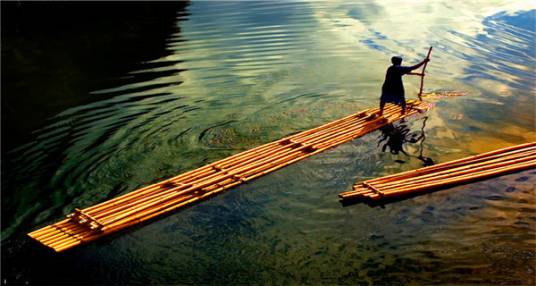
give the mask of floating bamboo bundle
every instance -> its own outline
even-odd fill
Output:
[[[342,200],[363,201],[374,201],[405,196],[423,191],[460,184],[508,173],[519,171],[536,167],[536,142],[524,144],[501,149],[481,154],[410,171],[365,181],[355,184],[352,191],[342,193],[338,195]]]
[[[216,194],[224,190],[268,173],[361,136],[404,117],[427,111],[429,104],[419,101],[408,101],[409,108],[405,115],[400,115],[400,107],[390,104],[386,106],[383,117],[376,117],[377,109],[369,109],[320,126],[243,152],[155,184],[139,189],[118,197],[81,210],[77,209],[64,220],[29,233],[29,236],[58,252],[68,249],[145,221]]]

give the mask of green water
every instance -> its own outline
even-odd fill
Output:
[[[404,285],[443,284],[534,284],[536,233],[535,170],[531,170],[441,191],[374,208],[364,205],[341,206],[336,194],[349,190],[355,181],[421,167],[420,153],[438,163],[535,139],[535,7],[525,1],[493,1],[485,4],[446,1],[430,3],[422,1],[404,5],[394,1],[358,3],[351,1],[319,2],[194,1],[169,4],[160,12],[110,18],[102,27],[77,26],[55,30],[48,26],[34,34],[2,33],[2,277],[7,283],[56,284],[314,284]],[[85,207],[247,149],[378,104],[380,88],[391,56],[402,55],[406,65],[416,63],[426,54],[428,46],[434,46],[424,90],[461,90],[467,96],[434,99],[434,108],[425,116],[412,118],[404,124],[417,135],[424,129],[426,140],[404,146],[407,155],[383,152],[378,131],[233,189],[211,199],[139,227],[59,255],[50,253],[25,237],[25,233],[58,220],[77,207]],[[418,78],[406,77],[405,84],[407,97],[414,98],[419,86]],[[96,13],[102,3],[90,3]],[[19,30],[36,28],[28,24]]]

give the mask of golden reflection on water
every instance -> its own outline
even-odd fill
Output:
[[[496,126],[497,129],[489,133],[484,133],[476,132],[470,141],[468,142],[467,149],[476,154],[515,145],[515,142],[536,142],[536,129],[526,128],[516,125],[506,123]]]
[[[438,99],[449,97],[465,96],[469,93],[462,91],[434,91],[432,92],[423,93],[422,95],[423,100]]]
[[[536,195],[534,170],[531,170],[478,182],[466,187],[456,187],[435,193],[440,197],[439,202],[449,197],[460,202],[460,207],[468,210],[456,221],[446,227],[445,231],[433,234],[431,239],[444,243],[441,249],[429,245],[445,264],[444,275],[448,276],[451,271],[458,269],[469,269],[472,274],[479,277],[486,277],[482,279],[493,284],[497,281],[510,281],[510,283],[532,285],[535,281],[535,275],[526,275],[534,271],[534,260],[533,255],[536,244],[536,237],[533,231],[536,227],[536,223],[533,216],[536,211]],[[464,230],[464,233],[472,235],[461,236],[455,230]],[[470,227],[477,224],[478,228]]]

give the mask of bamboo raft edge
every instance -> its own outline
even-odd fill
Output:
[[[169,212],[213,196],[237,185],[254,179],[359,137],[400,119],[418,114],[428,110],[431,106],[425,102],[408,100],[406,114],[400,114],[400,107],[390,104],[386,105],[383,118],[377,116],[378,108],[368,109],[339,119],[230,156],[176,176],[83,209],[77,209],[63,220],[28,233],[30,237],[57,252],[61,252],[79,245],[85,244],[137,224],[142,223]]]
[[[343,192],[338,195],[342,202],[376,202],[389,199],[405,197],[433,190],[441,189],[516,172],[536,168],[536,142],[530,142],[487,152],[418,169],[363,181],[354,184],[351,191]]]

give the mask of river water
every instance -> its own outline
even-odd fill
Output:
[[[359,204],[342,207],[336,194],[349,190],[354,182],[423,166],[419,154],[438,163],[499,148],[536,140],[536,83],[535,6],[526,1],[417,1],[401,5],[399,1],[261,2],[193,1],[161,4],[165,8],[120,16],[102,16],[104,3],[85,4],[94,14],[106,18],[96,25],[79,24],[88,19],[69,16],[75,24],[64,26],[61,12],[55,25],[41,27],[38,21],[21,24],[2,36],[2,283],[59,284],[261,284],[458,285],[491,284],[531,285],[535,283],[536,215],[535,170],[529,170],[374,207]],[[430,99],[435,107],[425,115],[412,118],[394,127],[426,136],[416,143],[404,142],[405,155],[392,140],[384,151],[383,131],[377,131],[152,222],[58,255],[27,239],[24,233],[57,221],[77,207],[82,208],[247,149],[378,104],[379,91],[391,56],[402,55],[406,64],[418,63],[432,45],[434,49],[425,83],[425,91],[450,90],[467,92],[465,96]],[[414,98],[420,84],[417,77],[405,77],[406,97]],[[24,17],[43,17],[37,8],[22,1]],[[81,7],[57,3],[70,12]],[[112,11],[125,9],[116,3]],[[22,11],[14,5],[6,8]]]

